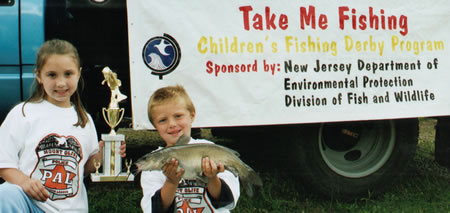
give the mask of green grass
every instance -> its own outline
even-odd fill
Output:
[[[264,183],[264,187],[257,189],[255,195],[251,198],[242,193],[237,206],[232,212],[307,212],[319,213],[348,212],[363,213],[367,212],[374,213],[423,213],[450,213],[450,171],[434,163],[434,119],[425,118],[420,120],[420,132],[419,145],[413,161],[410,165],[408,176],[403,182],[381,195],[376,197],[369,196],[346,202],[335,200],[328,200],[316,196],[305,189],[302,183],[291,175],[288,169],[284,169],[277,159],[271,159],[282,157],[281,155],[269,155],[268,160],[261,164],[261,157],[254,157],[258,155],[268,155],[261,149],[255,149],[244,142],[229,139],[212,137],[208,130],[202,129],[202,136],[218,143],[224,144],[240,151],[243,159],[260,173]],[[141,212],[140,203],[142,194],[138,181],[129,183],[88,183],[87,187],[88,191],[90,212]],[[153,131],[131,131],[123,128],[119,132],[126,134],[126,138],[129,148],[127,156],[134,159],[152,150],[163,142]]]

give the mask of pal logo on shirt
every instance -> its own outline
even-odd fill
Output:
[[[63,136],[56,134],[49,134],[40,141],[36,149],[38,160],[36,167],[32,174],[32,178],[39,179],[50,194],[50,200],[56,200],[65,199],[76,195],[79,189],[79,164],[83,157],[80,144],[73,136]]]

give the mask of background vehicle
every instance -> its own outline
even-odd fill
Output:
[[[109,89],[99,83],[104,79],[100,71],[107,65],[117,73],[122,83],[121,91],[129,97],[121,106],[125,107],[126,117],[131,121],[132,114],[131,97],[137,96],[130,91],[131,86],[130,72],[137,72],[130,67],[130,50],[135,41],[130,35],[129,26],[131,12],[127,11],[127,2],[123,0],[64,0],[0,0],[0,98],[0,119],[2,120],[11,107],[28,97],[35,60],[36,51],[45,39],[60,38],[72,42],[79,50],[82,60],[83,76],[87,83],[83,96],[88,110],[94,118],[99,132],[106,132],[107,128],[101,114],[101,108],[107,106]],[[418,122],[415,116],[399,116],[388,120],[374,112],[372,119],[357,119],[345,120],[322,118],[322,122],[312,121],[307,122],[303,121],[268,124],[264,123],[249,124],[245,123],[238,123],[219,125],[201,125],[197,127],[213,127],[213,133],[227,135],[232,131],[240,131],[240,134],[247,134],[245,130],[272,132],[288,135],[287,140],[278,142],[288,144],[287,156],[293,159],[302,177],[315,189],[328,196],[351,197],[361,196],[369,191],[383,191],[388,183],[394,182],[402,176],[406,163],[412,158],[417,144]],[[449,150],[449,139],[443,124],[438,124],[440,128],[437,141],[437,160],[448,166]],[[337,114],[347,113],[351,117],[352,111],[343,110],[332,111]],[[444,118],[450,114],[440,113],[440,117]],[[215,102],[207,97],[205,102]],[[448,88],[440,88],[445,92]],[[270,80],[263,84],[268,85]],[[442,78],[435,80],[441,82]],[[165,76],[159,78],[170,78]]]

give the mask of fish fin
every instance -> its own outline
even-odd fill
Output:
[[[189,143],[190,139],[187,135],[184,134],[180,136],[180,137],[177,141],[175,145],[175,146],[180,145],[185,145]]]
[[[232,149],[230,149],[233,154],[238,157],[240,157],[240,156],[239,152],[236,151]]]
[[[224,169],[229,171],[236,177],[240,176],[239,175],[239,173],[237,169],[236,168],[224,165]]]
[[[240,157],[239,151],[238,153],[237,151],[227,147],[216,144],[213,144],[226,150],[227,150],[233,154],[237,157]]]

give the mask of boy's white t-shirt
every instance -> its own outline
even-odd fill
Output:
[[[74,126],[78,119],[74,106],[67,108],[62,108],[45,101],[38,103],[26,103],[22,113],[23,102],[11,110],[0,127],[0,168],[16,168],[32,178],[40,180],[51,196],[46,202],[33,201],[45,212],[88,212],[87,193],[83,182],[84,166],[88,158],[99,151],[97,135],[92,119],[88,114],[89,121],[84,128]]]
[[[218,174],[218,177],[226,183],[232,192],[234,202],[224,207],[217,209],[214,208],[211,201],[206,192],[207,188],[199,185],[196,180],[181,180],[176,192],[175,203],[175,212],[189,212],[190,209],[194,212],[210,213],[211,212],[224,213],[228,212],[235,207],[240,195],[239,179],[226,169],[224,172]],[[161,170],[153,171],[143,171],[141,175],[141,185],[143,193],[143,197],[141,200],[141,207],[144,213],[152,212],[152,197],[157,191],[161,189],[166,179],[166,177]],[[191,138],[189,144],[202,143],[212,143],[211,141],[200,139],[195,139]],[[163,148],[161,146],[158,150]]]

